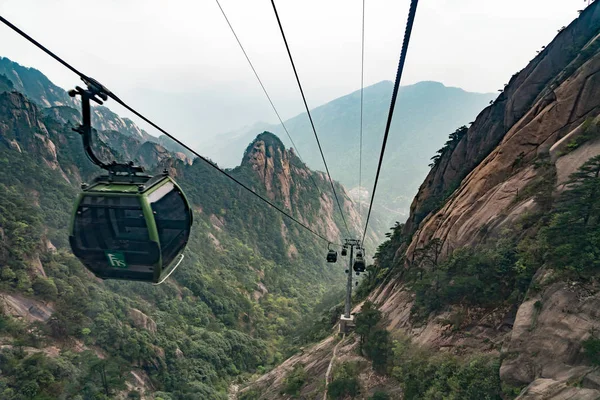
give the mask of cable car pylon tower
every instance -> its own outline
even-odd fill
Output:
[[[361,265],[356,265],[354,257],[354,249],[357,248],[357,257],[360,253],[362,260],[362,250],[361,241],[357,239],[345,239],[342,252],[343,257],[346,253],[346,249],[349,249],[349,259],[348,268],[346,269],[347,279],[344,313],[340,318],[339,331],[341,334],[347,333],[354,328],[354,316],[351,314],[352,304],[353,272],[355,270],[357,275],[364,271],[364,267],[362,271],[356,269]],[[363,261],[363,266],[364,266],[364,259]]]

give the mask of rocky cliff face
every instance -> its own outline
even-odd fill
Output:
[[[13,90],[14,90],[14,86],[12,82],[3,74],[0,74],[0,93],[5,92],[9,92]]]
[[[42,116],[36,105],[27,100],[24,96],[19,93],[10,93],[6,92],[0,94],[0,115],[8,115],[12,117],[11,119],[4,119],[0,124],[0,140],[10,147],[19,152],[28,151],[40,155],[42,159],[47,165],[53,169],[60,169],[57,157],[56,145],[52,140],[49,132],[42,120]]]
[[[410,217],[404,231],[412,237],[407,248],[398,249],[410,260],[418,250],[434,239],[440,239],[442,258],[458,249],[488,243],[500,236],[502,231],[523,216],[548,211],[548,202],[561,191],[567,177],[591,157],[600,154],[600,142],[595,137],[574,149],[567,147],[584,134],[584,123],[594,123],[600,113],[600,38],[600,6],[594,3],[554,39],[527,67],[512,77],[504,92],[482,112],[454,148],[443,154],[422,185],[412,204]],[[594,369],[583,359],[581,344],[597,326],[597,288],[562,282],[545,285],[543,290],[520,305],[515,316],[515,309],[468,310],[468,331],[449,332],[446,323],[454,309],[430,318],[424,326],[415,327],[409,319],[414,297],[398,279],[380,288],[372,297],[389,317],[389,328],[411,332],[417,343],[440,348],[501,352],[505,357],[501,370],[502,381],[517,385],[529,385],[518,399],[535,399],[598,398],[600,393]],[[550,198],[536,197],[535,192],[541,185],[547,185]],[[533,281],[536,285],[549,282],[547,277],[540,271]],[[571,386],[576,380],[580,387]]]
[[[511,78],[503,93],[488,107],[481,112],[454,150],[443,155],[438,165],[431,170],[411,205],[411,214],[406,225],[406,232],[414,232],[426,215],[432,211],[434,204],[443,201],[475,167],[489,164],[492,159],[488,157],[494,149],[499,149],[501,140],[506,146],[509,138],[518,132],[517,137],[526,137],[533,129],[544,132],[551,141],[556,141],[568,133],[567,125],[572,125],[585,119],[585,115],[593,112],[596,103],[590,97],[595,84],[593,59],[597,51],[597,39],[600,10],[596,7],[590,7],[565,29],[521,71]],[[542,118],[549,119],[548,111],[555,113],[563,108],[567,108],[573,112],[559,117],[554,128],[561,126],[561,131],[547,131],[544,126],[536,127]],[[503,151],[516,159],[522,150],[529,160],[536,155],[535,151],[540,145],[539,140],[528,145],[526,141],[521,141],[519,150],[515,146],[516,136],[510,144],[516,153]],[[503,170],[495,176],[506,176],[510,171]]]
[[[0,91],[14,90],[25,95],[40,108],[47,109],[46,113],[51,114],[65,122],[74,118],[79,118],[79,111],[74,114],[73,110],[79,110],[80,104],[78,100],[70,97],[65,90],[55,85],[41,72],[33,68],[27,68],[6,58],[0,57],[0,72],[10,83],[4,82],[0,77]],[[112,130],[146,141],[160,141],[140,128],[130,119],[121,117],[106,107],[100,106],[93,106],[92,123],[97,130]]]
[[[123,134],[145,141],[151,140],[155,141],[158,140],[147,133],[147,132],[137,126],[134,122],[127,118],[122,118],[107,108],[102,106],[94,106],[92,113],[92,124],[94,128],[101,131],[110,130],[117,131]]]
[[[0,114],[4,117],[0,125],[0,140],[17,151],[26,151],[37,155],[46,165],[55,170],[59,170],[65,179],[73,184],[87,177],[95,169],[87,163],[83,175],[76,165],[78,160],[70,158],[65,159],[65,154],[78,154],[82,156],[81,137],[70,129],[80,118],[75,109],[68,107],[55,107],[47,109],[41,109],[19,92],[5,92],[0,94]],[[165,148],[154,142],[146,142],[141,139],[122,134],[116,131],[104,131],[98,133],[94,140],[94,148],[103,160],[117,160],[123,162],[130,160],[134,160],[148,169],[152,168],[172,157],[178,158],[186,163],[190,162],[188,158],[183,155],[170,153]],[[59,147],[64,147],[66,151],[59,151]]]
[[[270,200],[274,200],[282,204],[285,209],[306,224],[311,224],[310,214],[314,212],[313,206],[317,206],[318,210],[316,215],[320,216],[315,222],[320,232],[324,232],[332,241],[339,241],[346,235],[337,204],[334,197],[326,173],[311,171],[295,154],[292,149],[287,150],[279,138],[271,133],[265,132],[256,137],[246,150],[239,170],[251,169],[258,178]],[[361,226],[359,215],[343,186],[335,182],[334,184],[349,227],[353,232],[358,232]],[[318,203],[313,204],[300,200],[310,198],[318,199]]]
[[[40,106],[44,107],[59,106],[66,106],[77,107],[76,101],[68,96],[65,90],[55,85],[44,75],[38,69],[24,67],[4,57],[0,57],[0,73],[6,76],[12,83],[12,88],[19,92],[26,94],[29,98]]]
[[[600,394],[600,375],[596,368],[585,364],[581,343],[590,336],[590,332],[598,331],[600,324],[599,316],[600,296],[596,287],[572,282],[557,282],[550,285],[542,292],[525,301],[519,308],[510,337],[503,348],[505,359],[500,370],[500,376],[504,381],[518,385],[530,385],[520,398],[529,399],[540,393],[551,399],[566,398],[566,394],[571,394],[572,398],[585,399],[597,399]],[[538,278],[542,283],[549,282],[551,274],[542,272]],[[570,387],[569,382],[578,382],[583,389]]]

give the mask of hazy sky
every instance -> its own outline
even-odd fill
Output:
[[[170,130],[197,145],[203,138],[261,121],[277,122],[214,0],[0,0],[0,13],[78,68],[101,82],[126,101]],[[585,1],[575,0],[420,0],[402,85],[429,79],[476,92],[495,92],[534,57],[536,51],[551,40],[559,28],[577,17],[577,10],[585,6]],[[309,105],[313,107],[358,89],[360,85],[360,48],[361,0],[278,0],[276,4],[303,84]],[[304,110],[269,0],[221,0],[222,5],[283,117],[288,119]],[[365,85],[394,78],[410,0],[366,0]],[[24,65],[39,69],[58,85],[68,89],[79,83],[74,75],[2,25],[0,29],[0,54]],[[108,106],[120,113],[127,114],[109,102]]]

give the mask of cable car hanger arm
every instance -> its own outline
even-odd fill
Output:
[[[126,173],[130,175],[143,172],[143,168],[139,166],[134,166],[132,161],[126,164],[120,164],[113,161],[110,165],[99,159],[93,151],[92,144],[92,137],[93,129],[91,123],[91,100],[100,105],[107,100],[110,93],[104,86],[91,78],[82,76],[82,80],[87,84],[87,89],[83,89],[77,85],[75,89],[68,92],[70,97],[80,96],[82,103],[82,124],[72,130],[82,135],[84,149],[89,159],[95,164],[101,168],[108,171],[113,174],[120,173]]]

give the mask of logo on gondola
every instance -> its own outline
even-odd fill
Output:
[[[116,268],[127,268],[127,264],[126,263],[124,254],[121,252],[105,252],[106,255],[109,263],[111,267]]]

